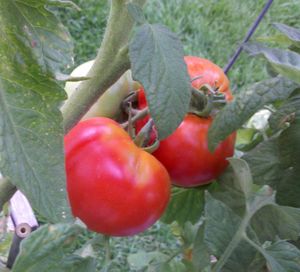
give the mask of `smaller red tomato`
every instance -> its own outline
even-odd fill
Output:
[[[186,63],[188,72],[191,80],[192,80],[192,86],[197,89],[200,89],[203,85],[207,84],[218,89],[219,92],[224,93],[225,97],[227,101],[231,101],[233,98],[229,86],[229,81],[223,70],[218,66],[212,62],[210,60],[194,56],[185,56],[184,59]]]
[[[225,140],[219,144],[215,151],[211,153],[208,148],[207,137],[208,130],[212,122],[212,118],[200,118],[192,114],[188,114],[175,132],[165,139],[161,141],[158,149],[153,154],[167,169],[171,177],[172,183],[178,186],[189,187],[197,186],[209,183],[220,175],[224,171],[228,164],[227,158],[232,156],[234,151],[235,137],[235,132]]]
[[[128,134],[113,120],[104,117],[90,119],[80,122],[65,136],[65,146],[67,182],[67,190],[72,210],[74,216],[80,218],[92,231],[114,236],[124,236],[133,235],[145,230],[153,224],[160,218],[166,207],[170,196],[170,179],[168,173],[162,164],[150,154],[135,146]]]

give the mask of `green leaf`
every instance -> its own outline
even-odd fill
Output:
[[[130,2],[127,5],[127,6],[129,13],[132,17],[138,24],[142,24],[146,23],[146,19],[143,13],[143,12],[142,8],[138,5],[134,3]]]
[[[144,24],[138,28],[137,32],[130,46],[129,51],[133,78],[141,83],[145,89],[147,100],[151,115],[158,131],[159,138],[163,139],[170,135],[179,125],[182,121],[185,115],[188,110],[191,94],[189,78],[187,71],[186,65],[183,59],[184,53],[183,48],[178,38],[169,30],[165,26],[157,25]]]
[[[13,272],[36,272],[45,271],[68,272],[94,272],[96,268],[94,260],[91,257],[83,258],[78,255],[71,254],[69,253],[76,242],[77,236],[84,230],[77,225],[72,224],[58,224],[56,225],[44,225],[34,232],[21,243],[20,252],[13,267]]]
[[[70,36],[66,29],[49,10],[44,7],[51,1],[47,0],[39,1],[41,0],[21,1],[11,0],[13,1],[1,1],[0,7],[1,11],[0,11],[1,32],[10,37],[10,45],[16,43],[22,43],[23,47],[20,51],[21,54],[30,51],[33,58],[40,66],[43,70],[44,73],[50,73],[53,75],[60,71],[60,67],[64,69],[73,64],[73,47]],[[14,62],[19,62],[19,65],[22,65],[22,57],[17,54]]]
[[[299,236],[300,230],[300,209],[291,207],[275,205],[268,205],[257,211],[251,220],[251,224],[252,228],[256,231],[257,235],[262,243],[266,241],[273,241],[277,237],[283,240],[297,240]]]
[[[50,77],[50,72],[54,72],[59,64],[58,59],[66,59],[55,51],[58,46],[67,47],[63,39],[59,35],[63,36],[58,23],[50,13],[37,1],[30,2],[0,1],[0,53],[1,57],[0,68],[0,168],[3,175],[9,177],[14,184],[25,194],[34,208],[51,222],[59,222],[70,218],[70,210],[65,189],[65,179],[62,116],[58,108],[61,103],[65,98],[64,90]],[[51,35],[46,33],[51,30]]]
[[[247,271],[248,266],[250,265],[255,257],[256,253],[254,249],[242,239],[242,231],[240,231],[240,226],[243,220],[221,201],[215,199],[207,192],[205,202],[206,202],[205,209],[205,227],[204,240],[209,250],[210,255],[214,256],[218,259],[222,258],[222,256],[231,243],[233,250],[221,271]]]
[[[273,26],[278,30],[281,32],[287,37],[298,47],[300,47],[300,30],[286,25],[285,24],[277,23],[273,23]]]
[[[287,98],[299,85],[287,79],[280,77],[269,79],[255,84],[235,97],[234,101],[226,105],[217,115],[208,132],[209,140],[209,148],[212,150],[217,147],[218,143],[227,138],[226,137],[239,128],[256,112],[261,109],[264,105]]]
[[[298,110],[300,107],[300,95],[297,95],[292,97],[280,106],[280,108],[270,116],[269,121],[270,127],[274,130],[284,129],[288,122],[289,123],[293,122],[295,119],[295,115]]]
[[[201,224],[199,228],[196,235],[193,248],[192,261],[196,269],[200,271],[210,271],[211,265],[210,255],[207,247],[204,241],[204,224]]]
[[[253,178],[255,183],[261,185],[267,184],[271,186],[275,184],[277,180],[281,178],[284,174],[284,169],[281,164],[279,142],[277,138],[275,138],[263,142],[256,147],[256,148],[245,154],[242,158],[247,161],[249,165],[252,172]]]
[[[299,272],[300,270],[300,251],[298,248],[291,244],[286,241],[278,241],[265,249],[264,254],[263,254],[267,261],[269,267],[272,272],[285,272],[289,271],[294,272]]]
[[[171,199],[165,212],[161,220],[166,223],[171,223],[176,220],[182,227],[188,220],[192,223],[196,223],[200,218],[202,214],[204,206],[204,190],[197,188],[191,188],[187,189],[183,188],[173,187],[172,192]]]
[[[291,51],[273,48],[269,48],[261,44],[257,43],[248,43],[243,46],[244,50],[253,55],[261,55],[266,58],[275,70],[282,75],[300,84],[300,55],[296,53]]]
[[[188,263],[184,263],[179,261],[173,260],[169,262],[167,262],[159,266],[157,270],[154,271],[161,272],[196,272],[196,271],[192,265],[193,264]]]
[[[244,195],[246,200],[249,198],[252,191],[252,184],[253,186],[252,176],[248,165],[244,160],[240,159],[232,158],[233,159],[229,159],[229,161],[234,171],[235,175],[235,179],[237,182],[238,187],[240,187]]]
[[[131,269],[138,270],[144,269],[144,268],[149,266],[154,263],[161,263],[165,262],[168,258],[168,256],[158,251],[148,252],[142,251],[138,251],[140,252],[128,255],[127,260],[131,268]]]
[[[235,145],[236,149],[243,151],[248,151],[254,148],[257,144],[263,140],[263,137],[261,133],[257,130],[253,128],[241,128],[243,129],[238,129],[237,134],[236,143]]]
[[[295,95],[288,100],[271,116],[270,121],[271,127],[277,129],[282,128],[285,121],[289,121],[289,127],[282,131],[280,135],[275,138],[263,142],[242,157],[248,162],[252,172],[254,180],[256,184],[268,184],[274,188],[277,192],[276,198],[278,203],[284,205],[290,205],[296,207],[300,207],[300,201],[299,196],[300,192],[300,188],[298,184],[298,179],[300,171],[300,166],[298,162],[300,155],[300,95]]]
[[[218,178],[218,185],[220,186],[216,186],[209,188],[209,190],[210,194],[216,199],[223,202],[225,204],[230,208],[235,211],[236,215],[243,216],[245,211],[245,203],[246,205],[245,199],[245,195],[244,195],[232,168],[233,167],[228,167],[225,173],[223,173],[221,177]]]

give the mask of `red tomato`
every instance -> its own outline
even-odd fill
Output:
[[[192,86],[197,89],[200,89],[204,84],[208,84],[213,87],[218,88],[219,92],[224,93],[225,97],[227,101],[232,101],[233,97],[229,88],[229,81],[227,77],[221,68],[215,64],[210,61],[206,59],[193,56],[185,56],[184,59],[186,63],[188,72],[191,80],[192,80]],[[194,80],[196,77],[200,77],[198,79]]]
[[[145,230],[159,219],[166,208],[170,195],[170,179],[168,173],[161,163],[150,154],[135,146],[128,134],[114,120],[99,117],[80,122],[65,136],[65,146],[67,182],[67,189],[73,215],[79,218],[93,231],[114,236],[124,236],[133,235]]]
[[[209,183],[220,175],[224,171],[228,164],[227,158],[232,156],[234,151],[235,133],[231,135],[219,145],[213,153],[208,150],[207,135],[208,130],[212,122],[212,118],[200,118],[192,114],[188,114],[174,133],[167,138],[161,141],[158,149],[153,154],[167,169],[171,177],[172,183],[178,186],[189,187],[197,186]]]
[[[228,164],[226,158],[231,157],[234,152],[234,146],[236,134],[234,133],[221,143],[213,154],[208,150],[207,137],[208,130],[213,120],[211,117],[205,118],[201,118],[192,114],[188,114],[180,125],[171,136],[161,141],[158,149],[153,154],[167,169],[171,177],[172,183],[178,186],[188,187],[192,187],[210,183],[224,171]],[[231,101],[233,98],[229,86],[229,81],[222,69],[209,60],[193,56],[185,56],[185,61],[187,65],[188,72],[191,80],[200,77],[191,83],[194,88],[199,89],[206,83],[217,89],[224,94],[227,101]],[[144,90],[140,88],[138,95],[138,106],[140,110],[147,105]],[[137,122],[136,127],[138,132],[150,117],[148,116]],[[151,141],[153,142],[155,138],[154,132],[151,133]]]

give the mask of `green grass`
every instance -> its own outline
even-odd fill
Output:
[[[183,43],[186,54],[202,56],[210,59],[223,68],[228,60],[242,40],[245,34],[265,4],[266,0],[258,0],[254,1],[244,0],[214,0],[210,1],[198,0],[148,0],[145,9],[148,20],[152,23],[161,23],[166,25],[171,29],[178,34]],[[75,49],[75,64],[77,65],[95,57],[104,32],[106,19],[108,12],[108,1],[102,0],[74,0],[74,2],[82,8],[81,12],[69,9],[64,10],[60,10],[60,15],[64,24],[69,28],[70,32],[74,39]],[[300,6],[297,0],[276,0],[273,4],[254,36],[254,38],[262,35],[266,35],[274,32],[271,25],[272,22],[280,22],[295,26],[300,27],[300,23],[298,19],[300,12]],[[233,89],[238,89],[242,86],[262,79],[266,77],[265,62],[258,59],[253,59],[243,52],[240,57],[229,74],[231,85]]]

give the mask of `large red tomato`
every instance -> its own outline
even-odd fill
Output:
[[[161,141],[158,149],[153,154],[167,169],[171,177],[172,183],[179,186],[190,187],[206,184],[216,178],[224,171],[228,164],[226,158],[230,157],[234,154],[235,132],[218,146],[213,154],[208,150],[207,137],[207,133],[213,119],[211,117],[203,118],[190,114],[188,114],[180,125],[171,136]],[[187,56],[184,58],[187,65],[188,72],[194,88],[199,89],[206,83],[224,94],[227,101],[231,101],[233,98],[229,86],[229,81],[222,69],[209,60],[193,56]],[[141,88],[138,92],[138,107],[141,109],[147,105],[144,90]],[[136,127],[138,132],[150,117],[148,116],[137,122]],[[152,143],[155,136],[154,131],[152,131],[151,138]]]
[[[158,149],[153,154],[167,169],[171,177],[172,183],[178,186],[191,187],[207,184],[217,177],[224,171],[228,164],[227,158],[232,156],[234,151],[235,133],[231,135],[225,140],[219,144],[214,153],[211,153],[208,148],[207,136],[208,130],[212,122],[212,117],[200,118],[192,114],[188,114],[178,128],[167,138],[161,141]]]
[[[99,117],[80,122],[65,136],[65,146],[67,182],[67,189],[73,215],[81,219],[91,230],[108,235],[117,236],[133,235],[145,230],[159,219],[166,208],[170,195],[170,179],[168,173],[161,163],[150,154],[135,146],[128,134],[114,120]]]

